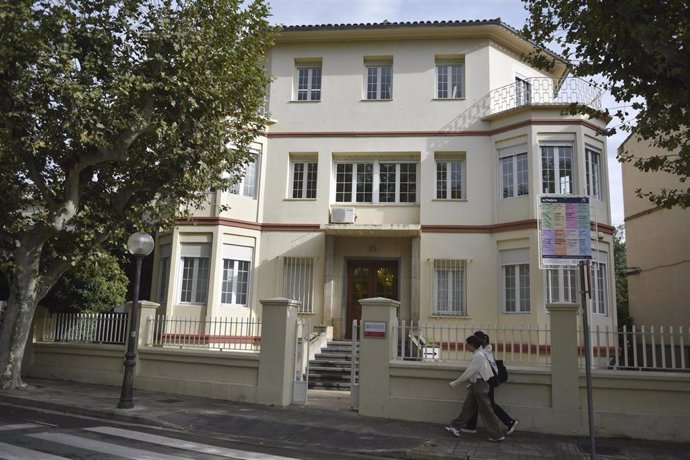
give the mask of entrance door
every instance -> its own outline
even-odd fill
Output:
[[[349,260],[347,274],[347,305],[345,333],[347,339],[352,338],[352,320],[361,320],[361,307],[359,300],[364,298],[383,297],[399,301],[398,276],[398,260]]]

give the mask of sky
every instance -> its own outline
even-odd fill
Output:
[[[271,23],[286,25],[344,24],[351,23],[379,23],[385,20],[393,22],[445,20],[445,21],[495,19],[499,18],[508,25],[516,29],[521,29],[526,22],[527,14],[520,0],[268,0],[271,7]],[[613,226],[618,226],[624,222],[621,168],[616,158],[617,147],[628,137],[626,132],[620,132],[607,139],[609,188]],[[620,106],[606,93],[602,101],[604,109]],[[614,119],[609,126],[617,121]]]

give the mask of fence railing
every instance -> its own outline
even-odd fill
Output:
[[[437,362],[470,362],[472,353],[465,347],[465,339],[479,329],[490,336],[495,359],[502,359],[507,365],[547,367],[551,365],[551,336],[549,326],[529,324],[457,324],[450,322],[401,322],[395,325],[394,333],[398,344],[397,359]],[[637,326],[615,330],[598,326],[590,330],[592,361],[592,368],[599,369],[690,372],[690,327]],[[579,364],[581,368],[585,368],[584,339],[581,329],[577,331]]]
[[[147,318],[147,336],[144,343],[148,346],[219,350],[234,351],[259,351],[261,339],[261,320],[256,318],[227,318],[223,317],[203,318],[179,317],[168,315],[158,315]]]
[[[524,106],[539,105],[570,104],[575,103],[585,105],[600,110],[602,106],[601,98],[603,90],[599,87],[579,78],[565,78],[559,87],[552,78],[539,77],[537,78],[530,78],[492,90],[489,94],[490,115]]]
[[[35,329],[35,337],[37,341],[48,342],[66,342],[89,343],[118,344],[125,344],[127,336],[128,318],[127,313],[60,313],[37,318]]]

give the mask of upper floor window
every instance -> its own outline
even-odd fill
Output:
[[[549,194],[572,194],[574,183],[573,150],[573,146],[541,146],[542,160],[542,192]]]
[[[184,303],[205,304],[207,300],[209,276],[210,244],[181,244],[181,266],[180,289],[179,302]]]
[[[392,162],[375,161],[363,163],[336,163],[336,192],[335,201],[339,203],[416,203],[417,171],[417,164],[412,162]]]
[[[283,285],[283,296],[290,299],[298,300],[300,304],[298,311],[300,313],[313,313],[313,258],[291,257],[286,257],[284,262]]]
[[[255,153],[253,160],[244,167],[244,174],[241,180],[232,185],[229,189],[229,193],[246,197],[256,198],[257,187],[258,183],[258,172],[259,154]]]
[[[384,60],[378,59],[372,60],[365,57],[365,78],[366,100],[388,100],[392,99],[392,63],[390,58]]]
[[[525,105],[529,105],[531,101],[531,85],[528,79],[526,78],[515,77],[515,89],[516,105],[519,106]]]
[[[434,290],[433,315],[464,316],[467,314],[466,309],[466,261],[454,259],[438,259],[434,261]]]
[[[318,163],[315,161],[303,161],[292,161],[291,166],[292,176],[291,187],[291,197],[294,199],[307,199],[316,198],[317,176],[317,171]]]
[[[529,253],[529,249],[517,249],[500,251],[501,267],[502,294],[503,304],[503,311],[507,313],[530,313],[530,276]]]
[[[502,198],[514,197],[528,195],[529,190],[528,158],[526,145],[520,145],[503,149],[499,149],[500,177],[500,189]]]
[[[459,57],[453,58],[442,58],[436,57],[436,97],[439,99],[455,99],[464,98],[464,63]]]
[[[585,148],[586,162],[586,172],[587,194],[602,201],[603,197],[601,179],[601,154],[599,151],[589,148]]]
[[[465,199],[465,158],[436,158],[436,199]]]
[[[248,303],[249,281],[250,269],[252,257],[252,248],[243,246],[223,244],[223,274],[221,288],[221,303],[246,306]]]
[[[304,60],[296,60],[295,89],[296,99],[299,101],[319,101],[321,98],[321,87],[322,67],[320,59],[308,59]]]

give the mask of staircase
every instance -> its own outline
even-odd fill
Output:
[[[342,390],[350,390],[351,383],[352,349],[352,345],[351,341],[331,341],[321,351],[315,355],[315,359],[309,362],[309,383],[308,388],[313,389]]]

